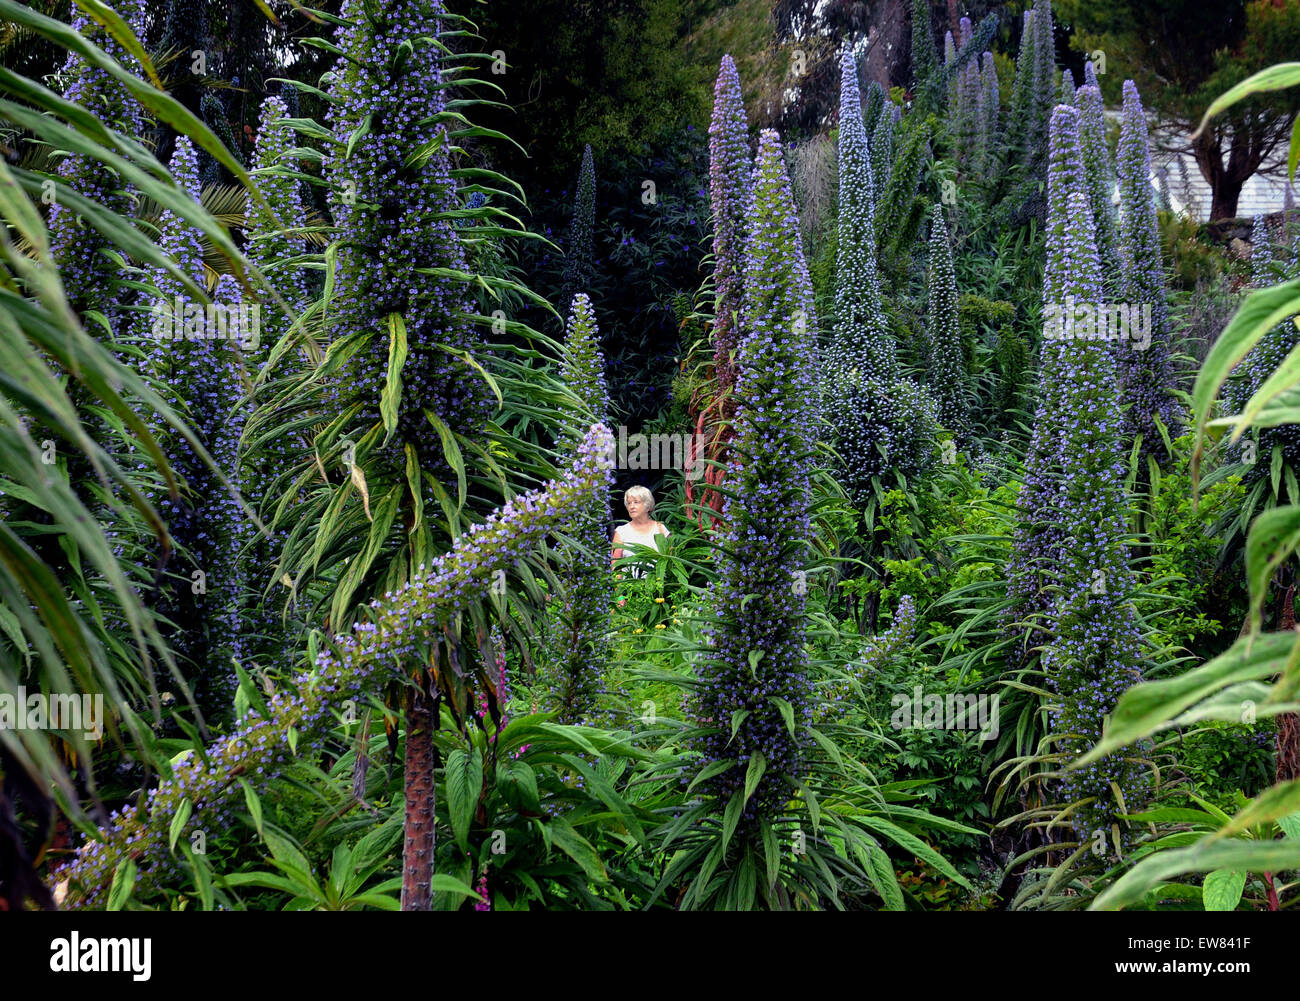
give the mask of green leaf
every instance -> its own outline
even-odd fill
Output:
[[[733,793],[724,811],[721,844],[721,850],[725,851],[738,824],[744,805],[743,790],[737,788]]]
[[[434,874],[431,880],[431,887],[433,892],[443,892],[455,894],[463,897],[479,899],[479,894],[476,890],[459,880],[449,875],[443,874]]]
[[[560,818],[553,818],[547,826],[550,833],[552,843],[581,866],[588,878],[597,883],[602,883],[608,881],[608,875],[598,854],[589,842],[583,837],[566,821]]]
[[[431,410],[427,409],[424,412],[429,424],[434,427],[439,436],[443,451],[444,458],[457,476],[458,496],[456,511],[457,515],[464,507],[467,494],[467,482],[465,465],[462,454],[454,434],[441,418]]]
[[[400,313],[390,313],[387,318],[389,334],[387,377],[380,399],[380,409],[385,429],[384,445],[390,440],[396,428],[402,400],[402,383],[401,374],[408,350],[406,326]]]
[[[1191,138],[1195,139],[1205,128],[1210,119],[1234,104],[1258,94],[1289,88],[1300,82],[1300,61],[1272,65],[1258,72],[1231,88],[1212,102],[1206,111],[1196,132]]]
[[[873,884],[883,900],[886,910],[895,911],[906,910],[903,894],[891,861],[885,850],[873,842],[866,847],[869,874]]]
[[[106,911],[120,911],[132,894],[135,885],[138,869],[136,863],[128,857],[122,860],[115,869],[106,905]]]
[[[744,787],[744,801],[748,802],[754,791],[761,780],[766,768],[765,758],[760,752],[754,751],[750,758],[746,773]]]
[[[789,701],[778,696],[770,696],[768,700],[776,704],[786,724],[787,730],[793,738],[796,734],[796,727],[793,708]]]
[[[468,853],[468,834],[477,806],[482,787],[483,777],[482,760],[480,752],[476,746],[469,753],[462,749],[455,749],[447,758],[445,772],[448,807],[454,836],[462,852]]]
[[[1096,746],[1074,762],[1070,768],[1082,767],[1128,744],[1168,727],[1179,714],[1224,688],[1235,683],[1269,678],[1285,671],[1293,652],[1300,651],[1300,639],[1293,633],[1261,635],[1240,639],[1225,652],[1202,666],[1175,677],[1135,685],[1122,695],[1106,724],[1102,739]]]
[[[246,805],[259,836],[264,836],[262,807],[259,796],[248,781],[241,777],[239,781],[243,789]]]
[[[171,821],[169,828],[169,851],[174,851],[178,839],[192,813],[193,805],[187,796],[181,802]]]
[[[1240,901],[1248,873],[1241,870],[1217,870],[1206,875],[1202,886],[1204,910],[1209,911],[1232,911],[1236,909]]]
[[[1198,372],[1192,393],[1192,400],[1195,417],[1195,435],[1192,459],[1193,485],[1199,484],[1199,465],[1204,452],[1205,429],[1212,407],[1221,387],[1231,371],[1267,332],[1284,320],[1300,311],[1300,277],[1272,287],[1255,291],[1248,295],[1209,351]],[[1234,432],[1234,438],[1239,437],[1248,426],[1242,423]]]
[[[1262,606],[1277,568],[1287,561],[1300,545],[1300,506],[1284,506],[1263,511],[1253,522],[1248,534],[1245,557],[1247,582],[1250,595],[1250,616],[1251,632],[1258,633],[1262,626]]]
[[[1223,869],[1256,872],[1276,872],[1300,867],[1300,842],[1287,840],[1268,841],[1240,840],[1212,841],[1208,838],[1189,848],[1159,852],[1144,859],[1098,897],[1091,905],[1091,910],[1117,910],[1142,900],[1146,893],[1165,881],[1190,872],[1210,872]]]
[[[866,815],[856,819],[858,823],[890,839],[952,880],[969,889],[970,884],[952,865],[930,846],[916,836],[881,817]]]
[[[1290,817],[1300,811],[1300,778],[1271,786],[1239,810],[1230,821],[1213,833],[1212,838],[1229,837],[1246,831],[1254,825]]]

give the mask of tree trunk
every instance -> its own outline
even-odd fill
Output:
[[[404,800],[405,804],[403,870],[401,905],[402,911],[426,911],[431,909],[432,898],[431,881],[433,874],[435,851],[436,760],[433,739],[438,720],[438,699],[429,692],[427,680],[421,680],[419,688],[408,690],[405,712],[406,736],[404,759]]]
[[[1250,129],[1229,130],[1229,154],[1225,164],[1223,152],[1221,130],[1208,128],[1194,141],[1192,149],[1200,172],[1212,190],[1210,221],[1235,218],[1237,214],[1239,197],[1246,181],[1258,170],[1267,154],[1273,147],[1266,136]]]
[[[1211,211],[1209,221],[1214,222],[1220,220],[1236,218],[1239,198],[1244,182],[1235,182],[1225,177],[1213,188]]]

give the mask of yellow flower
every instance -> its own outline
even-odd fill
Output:
[[[664,603],[665,599],[662,597],[658,597],[654,599],[655,603],[660,604]]]
[[[662,629],[666,628],[665,624],[661,623],[655,625],[656,630],[657,629]]]
[[[634,634],[638,634],[644,632],[643,628],[639,627],[633,630]]]

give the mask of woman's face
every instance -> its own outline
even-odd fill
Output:
[[[625,498],[625,507],[631,519],[635,520],[646,512],[647,505],[644,499],[638,496]]]

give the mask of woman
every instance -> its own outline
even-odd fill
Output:
[[[658,550],[657,536],[667,537],[671,534],[663,524],[650,518],[656,504],[652,494],[645,486],[634,486],[625,492],[624,504],[629,516],[629,522],[615,530],[613,537],[612,563],[616,566],[619,559],[632,553],[624,551],[623,546],[645,545]],[[635,578],[643,576],[645,569],[633,566],[630,574]]]

